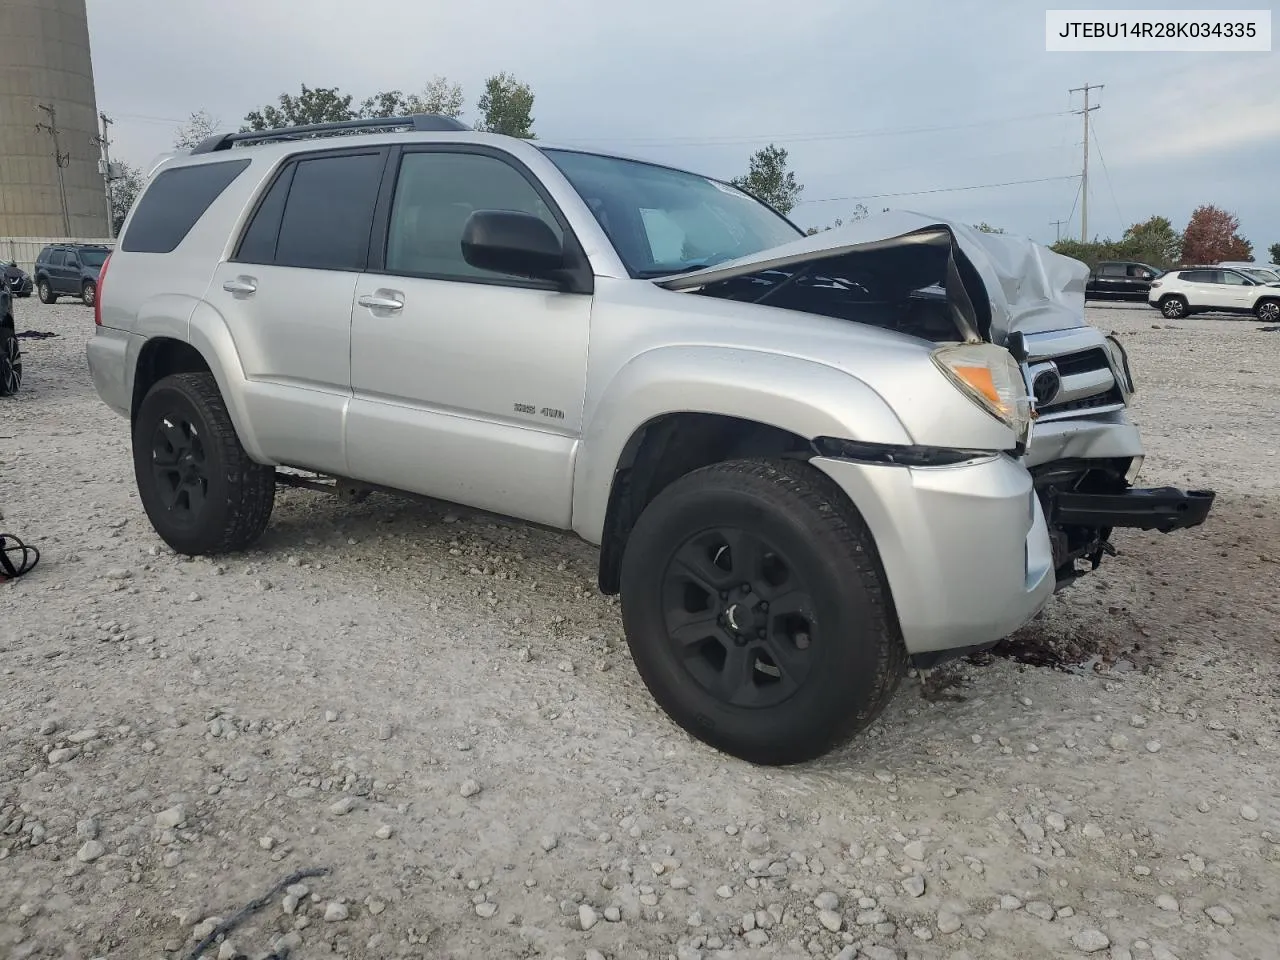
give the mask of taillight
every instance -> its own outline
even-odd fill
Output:
[[[104,283],[111,257],[111,253],[107,255],[100,269],[96,284],[94,300],[94,320],[96,326],[102,326],[102,318],[101,314],[103,289]]]

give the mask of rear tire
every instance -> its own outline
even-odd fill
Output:
[[[1266,322],[1275,322],[1280,321],[1280,300],[1270,299],[1266,299],[1261,301],[1255,305],[1255,313],[1259,320]]]
[[[182,373],[163,378],[149,390],[138,411],[133,430],[135,476],[141,500],[153,527],[164,541],[177,552],[189,555],[211,555],[242,550],[257,540],[265,530],[274,504],[275,469],[254,462],[242,447],[213,376],[208,373]]]
[[[58,297],[48,280],[41,280],[37,286],[38,295],[41,302],[47,304],[53,304],[57,302]]]
[[[17,393],[21,387],[23,367],[19,342],[13,328],[4,325],[0,330],[0,396],[9,396]]]
[[[87,306],[94,306],[96,299],[96,283],[93,281],[86,281],[82,287],[81,298],[83,303]]]
[[[1167,319],[1179,319],[1188,315],[1188,306],[1187,302],[1182,296],[1172,295],[1164,298],[1160,303],[1160,308],[1163,316]]]
[[[659,705],[690,735],[742,760],[765,765],[793,764],[817,758],[851,738],[880,715],[906,670],[906,653],[873,540],[862,519],[835,484],[811,465],[790,461],[742,460],[716,464],[688,474],[669,485],[646,507],[628,538],[621,566],[621,602],[628,643],[640,675]]]

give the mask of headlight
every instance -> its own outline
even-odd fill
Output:
[[[1106,339],[1108,351],[1110,355],[1112,369],[1122,393],[1123,400],[1127,405],[1131,396],[1136,392],[1136,388],[1131,371],[1126,351],[1115,336],[1108,335]]]
[[[1032,418],[1032,405],[1022,370],[1009,352],[1003,348],[986,343],[953,345],[937,349],[931,356],[942,372],[978,405],[1011,428],[1020,444],[1028,443]]]

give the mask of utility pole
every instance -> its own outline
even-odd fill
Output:
[[[1081,243],[1087,243],[1088,186],[1089,138],[1090,111],[1099,109],[1100,105],[1089,106],[1089,90],[1101,90],[1106,85],[1091,85],[1087,83],[1083,87],[1070,89],[1068,93],[1083,92],[1084,98],[1083,109],[1071,112],[1082,114],[1084,122],[1083,159],[1081,190]]]
[[[99,116],[102,123],[102,132],[100,136],[93,139],[101,146],[101,160],[104,182],[107,217],[107,235],[109,239],[114,239],[114,213],[112,195],[112,173],[109,155],[109,128],[112,122],[105,112],[101,112]]]
[[[63,170],[69,163],[70,153],[63,153],[60,148],[59,133],[56,122],[56,110],[54,106],[47,104],[37,104],[37,109],[46,112],[49,117],[49,123],[36,123],[36,130],[48,133],[53,141],[55,162],[57,167],[59,191],[65,237],[70,238],[71,234]]]
[[[1054,221],[1050,221],[1055,227],[1055,242],[1060,241],[1061,239],[1061,226],[1069,222],[1065,220],[1056,220]]]

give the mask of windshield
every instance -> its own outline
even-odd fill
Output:
[[[82,264],[86,266],[100,268],[108,255],[108,251],[102,250],[81,250],[79,253],[79,258]]]
[[[544,150],[587,203],[632,276],[656,277],[694,270],[749,255],[798,239],[803,233],[784,218],[740,190],[706,177],[647,163],[565,150]]]
[[[1274,283],[1280,280],[1280,275],[1268,270],[1262,269],[1246,269],[1241,271],[1251,278],[1265,284]]]

